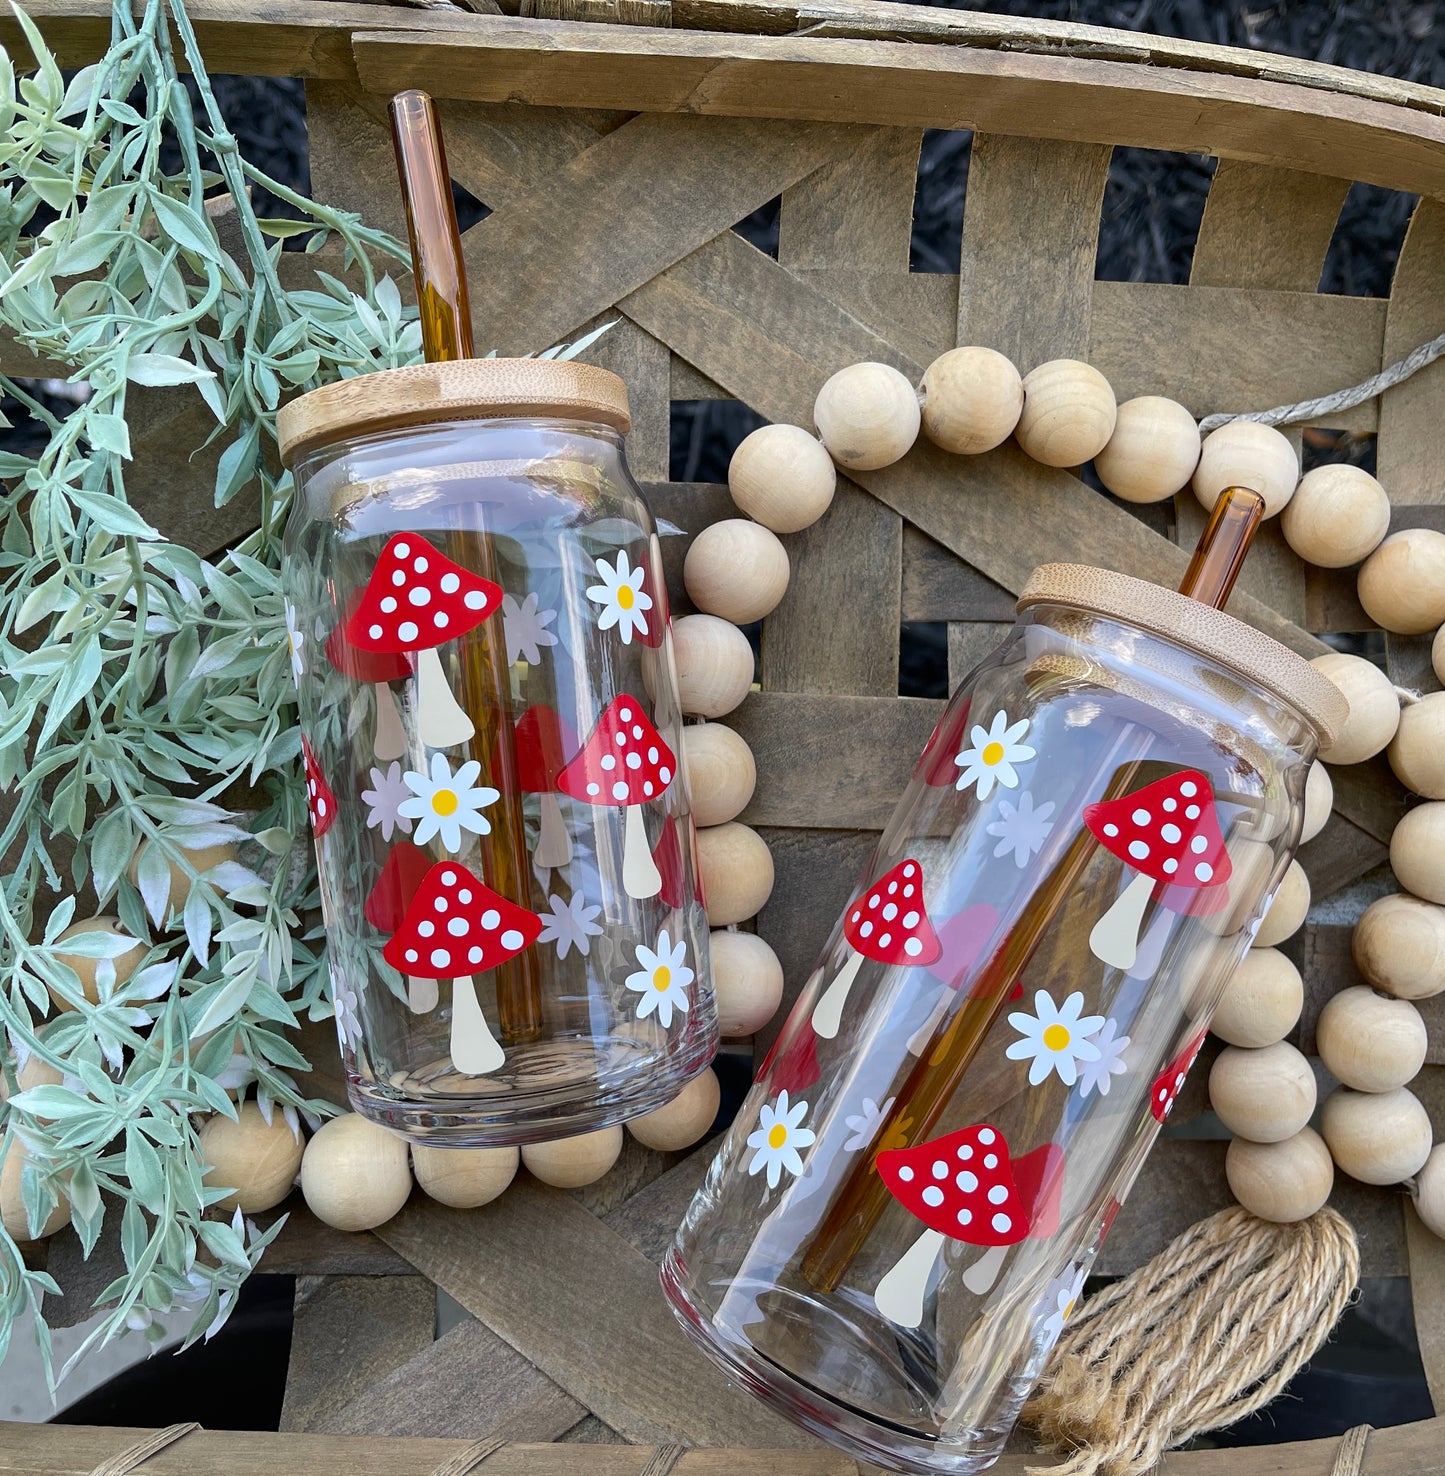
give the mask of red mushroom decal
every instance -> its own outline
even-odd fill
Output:
[[[922,751],[915,774],[921,773],[928,786],[953,788],[960,774],[955,761],[955,754],[964,746],[972,698],[965,698],[956,714],[951,715],[947,707],[940,717]]]
[[[436,979],[451,978],[453,987],[450,1049],[453,1066],[464,1075],[486,1075],[505,1064],[505,1055],[489,1029],[475,992],[474,975],[497,967],[519,954],[535,940],[543,925],[539,916],[490,890],[460,863],[445,861],[434,864],[423,878],[398,929],[382,950],[387,961],[404,974]]]
[[[366,920],[380,932],[390,935],[401,929],[406,912],[432,864],[432,857],[410,841],[400,840],[389,851],[381,873],[367,898],[363,909]],[[413,1013],[428,1014],[438,1003],[439,989],[433,977],[408,975],[408,1005]]]
[[[1166,1064],[1150,1086],[1150,1112],[1161,1125],[1170,1113],[1191,1068],[1201,1049],[1207,1034],[1207,1029],[1198,1032],[1171,1061]]]
[[[303,775],[306,786],[310,822],[315,840],[320,840],[329,830],[334,822],[336,814],[336,802],[334,794],[327,782],[308,740],[303,735],[301,742],[303,761]]]
[[[646,715],[640,700],[625,694],[615,698],[602,713],[588,742],[558,776],[557,787],[574,798],[598,806],[624,807],[626,819],[622,874],[624,890],[630,898],[643,899],[659,895],[663,879],[652,857],[642,817],[642,805],[661,799],[676,773],[676,757]]]
[[[929,974],[955,992],[969,982],[971,997],[984,997],[1002,987],[1003,979],[978,978],[976,966],[984,956],[984,949],[993,936],[1000,918],[998,910],[989,903],[977,903],[943,921],[937,928],[940,955],[927,966]],[[927,1048],[949,1008],[953,995],[946,991],[941,994],[929,1016],[909,1041],[907,1047],[910,1054],[919,1055]],[[1021,995],[1022,985],[1016,982],[1015,988]]]
[[[651,855],[661,877],[659,896],[665,906],[673,909],[682,908],[685,898],[682,854],[677,821],[672,815],[664,820],[658,843]]]
[[[407,737],[390,683],[408,677],[412,671],[412,662],[404,655],[390,651],[363,650],[353,646],[346,640],[345,625],[360,605],[364,592],[356,591],[349,600],[345,616],[332,630],[325,643],[325,654],[332,666],[343,675],[373,688],[376,718],[373,746],[374,757],[384,761],[401,758],[407,751]]]
[[[1015,1186],[1029,1226],[1026,1238],[1033,1240],[1045,1240],[1056,1234],[1059,1228],[1065,1158],[1063,1149],[1051,1141],[1014,1160],[1013,1169]],[[995,1283],[1007,1251],[1007,1245],[997,1243],[985,1250],[982,1256],[963,1271],[961,1279],[966,1288],[977,1295],[984,1295]]]
[[[649,548],[640,561],[644,573],[639,591],[652,599],[650,611],[637,634],[644,645],[654,649],[661,646],[669,628],[670,619],[660,541],[654,532],[650,538]]]
[[[470,632],[501,605],[501,588],[446,558],[420,535],[400,532],[387,540],[354,612],[344,621],[344,640],[358,651],[416,655],[418,724],[421,743],[430,748],[448,748],[471,739],[475,727],[452,693],[438,655],[438,646]]]
[[[865,958],[887,965],[926,965],[938,959],[942,948],[927,916],[923,895],[923,868],[916,860],[906,859],[890,870],[845,914],[844,935],[853,952],[814,1009],[811,1022],[816,1033],[830,1040],[836,1036],[849,992]]]
[[[878,1284],[873,1298],[880,1313],[897,1326],[914,1329],[921,1324],[928,1281],[940,1250],[949,1238],[984,1247],[1013,1245],[1025,1238],[1031,1226],[1016,1187],[1009,1151],[1002,1134],[990,1124],[977,1124],[914,1147],[884,1150],[876,1156],[877,1169],[892,1196],[928,1228]]]
[[[1219,826],[1212,790],[1204,773],[1189,768],[1170,774],[1131,794],[1086,806],[1082,817],[1098,843],[1138,873],[1090,933],[1090,951],[1104,963],[1126,971],[1133,966],[1137,952],[1140,923],[1155,885],[1161,883],[1187,888],[1207,888],[1226,880],[1232,867]]]
[[[559,777],[577,749],[576,735],[555,710],[543,703],[527,708],[516,721],[514,732],[518,779],[524,792],[539,795],[540,810],[538,840],[532,856],[537,867],[558,868],[568,865],[572,855],[571,841],[563,819],[557,793]]]

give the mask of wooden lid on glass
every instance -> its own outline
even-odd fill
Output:
[[[353,377],[314,390],[282,407],[276,421],[281,454],[288,465],[322,445],[385,431],[444,422],[496,418],[552,418],[593,422],[624,434],[631,428],[626,386],[616,374],[592,365],[568,361],[494,358],[420,364]]]
[[[1330,743],[1348,716],[1348,703],[1337,687],[1302,657],[1275,640],[1223,611],[1144,580],[1093,567],[1058,563],[1035,568],[1016,602],[1019,612],[1038,604],[1070,606],[1125,621],[1221,664],[1295,708],[1315,730],[1322,746]]]

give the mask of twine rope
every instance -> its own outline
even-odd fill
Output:
[[[433,1472],[433,1476],[466,1476],[508,1443],[505,1437],[492,1437],[471,1442],[459,1450]]]
[[[686,1452],[687,1447],[680,1444],[665,1444],[657,1447],[643,1469],[641,1476],[669,1476]]]
[[[1200,420],[1200,432],[1205,434],[1225,424],[1240,421],[1276,426],[1317,419],[1333,411],[1348,409],[1375,397],[1405,380],[1445,355],[1445,333],[1418,346],[1401,360],[1358,384],[1326,395],[1261,411],[1242,413],[1215,413]]]
[[[154,1455],[193,1432],[203,1428],[196,1422],[184,1422],[153,1431],[116,1454],[107,1458],[94,1468],[89,1476],[126,1476]]]
[[[1350,1428],[1342,1437],[1331,1468],[1330,1476],[1362,1476],[1364,1454],[1368,1438],[1373,1428],[1369,1423]]]
[[[1165,1450],[1207,1430],[1227,1425],[1264,1406],[1278,1394],[1325,1340],[1353,1293],[1360,1267],[1354,1232],[1340,1214],[1326,1207],[1300,1224],[1273,1225],[1234,1205],[1194,1225],[1147,1264],[1091,1299],[1060,1341],[1040,1389],[1025,1407],[1023,1418],[1037,1427],[1046,1448],[1069,1454],[1060,1466],[1029,1468],[1030,1476],[1140,1476],[1158,1463]]]

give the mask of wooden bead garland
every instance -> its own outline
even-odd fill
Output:
[[[683,730],[683,758],[688,780],[695,824],[701,827],[719,825],[736,818],[752,799],[757,779],[755,759],[745,740],[731,728],[719,723],[687,725]]]
[[[204,874],[224,862],[237,860],[237,852],[232,844],[225,842],[218,845],[181,850],[186,862],[197,875]],[[171,914],[183,907],[189,895],[193,877],[182,866],[168,857],[169,884],[166,911]],[[140,864],[151,842],[147,841],[138,848],[127,870],[127,875],[132,884],[137,884]]]
[[[1424,1022],[1413,1003],[1384,996],[1365,986],[1352,986],[1337,993],[1325,1005],[1316,1024],[1316,1047],[1322,1063],[1343,1085],[1364,1092],[1378,1093],[1391,1091],[1414,1079],[1424,1064],[1428,1041]]]
[[[1435,1235],[1445,1238],[1445,1143],[1433,1148],[1425,1164],[1414,1177],[1414,1182],[1411,1188],[1416,1210],[1422,1221]]]
[[[785,981],[782,966],[771,946],[756,934],[720,930],[712,932],[710,954],[719,1031],[723,1038],[749,1036],[761,1029],[774,1015],[781,1001]]]
[[[864,362],[839,370],[824,383],[815,400],[813,419],[821,441],[837,464],[849,470],[876,470],[896,462],[912,448],[920,429],[921,417],[917,390],[900,371],[884,364]]]
[[[1014,363],[993,349],[961,346],[942,354],[926,369],[921,383],[923,431],[934,444],[953,454],[979,454],[998,447],[1016,430],[1024,404],[1023,382]]]
[[[642,1146],[661,1151],[680,1151],[691,1146],[704,1136],[716,1118],[720,1102],[720,1086],[714,1070],[708,1068],[691,1080],[679,1095],[661,1107],[629,1121],[625,1127]]]
[[[1382,670],[1364,658],[1339,652],[1331,652],[1313,659],[1311,664],[1339,688],[1350,704],[1349,717],[1329,747],[1322,750],[1321,756],[1327,763],[1343,765],[1361,762],[1384,750],[1394,736],[1399,724],[1400,707],[1393,685]]]
[[[1292,1030],[1300,1017],[1304,999],[1303,981],[1297,968],[1285,955],[1270,947],[1251,947],[1227,985],[1211,1022],[1211,1032],[1231,1046],[1259,1049],[1282,1040]]]
[[[336,1229],[351,1232],[373,1229],[391,1219],[404,1205],[413,1186],[406,1139],[358,1115],[347,1112],[325,1123],[307,1143],[301,1162],[301,1186],[306,1203],[316,1217]]]
[[[680,618],[672,623],[672,643],[682,709],[687,715],[714,718],[730,712],[744,700],[753,682],[754,660],[752,649],[743,633],[732,623],[711,614],[694,614]]]
[[[717,927],[739,923],[755,916],[766,902],[773,888],[774,871],[771,853],[757,832],[737,821],[698,831],[698,854],[709,919]]]
[[[1303,925],[1310,906],[1311,894],[1308,878],[1299,862],[1295,860],[1291,862],[1280,883],[1256,933],[1255,946],[1262,948],[1273,947],[1291,937]]]
[[[1429,801],[1409,810],[1397,824],[1390,843],[1390,865],[1401,886],[1416,896],[1435,903],[1445,903],[1445,801]]]
[[[1209,1076],[1209,1098],[1217,1117],[1232,1133],[1256,1143],[1274,1143],[1293,1136],[1308,1123],[1316,1105],[1317,1091],[1315,1078],[1307,1059],[1292,1045],[1283,1041],[1258,1049],[1225,1048],[1216,1059]]]
[[[45,1238],[55,1233],[70,1222],[71,1210],[69,1202],[63,1194],[35,1236],[31,1236],[23,1197],[22,1176],[29,1157],[28,1152],[18,1138],[12,1138],[0,1170],[0,1223],[11,1239],[18,1243]]]
[[[1380,1185],[1396,1184],[1420,1171],[1431,1153],[1432,1130],[1425,1108],[1406,1087],[1375,1095],[1340,1087],[1326,1099],[1321,1118],[1321,1132],[1339,1169],[1364,1183]]]
[[[1333,784],[1325,765],[1317,760],[1312,763],[1307,777],[1300,844],[1306,843],[1317,836],[1328,821],[1333,803]]]
[[[1327,1202],[1333,1185],[1334,1165],[1328,1147],[1315,1131],[1305,1127],[1292,1136],[1273,1143],[1255,1143],[1237,1136],[1229,1143],[1225,1161],[1226,1176],[1232,1193],[1245,1209],[1265,1220],[1288,1224],[1311,1216]]]
[[[1293,495],[1299,480],[1299,460],[1289,440],[1275,428],[1247,421],[1235,421],[1217,428],[1204,438],[1197,467],[1191,481],[1196,496],[1206,510],[1212,510],[1221,493],[1230,486],[1245,486],[1255,491],[1265,500],[1264,516],[1269,519],[1282,511]]]
[[[291,1192],[303,1160],[303,1141],[276,1107],[268,1124],[255,1100],[242,1103],[235,1121],[218,1112],[202,1125],[198,1140],[203,1160],[208,1166],[203,1180],[209,1187],[229,1187],[233,1191],[215,1203],[217,1208],[228,1213],[238,1208],[245,1214],[259,1213],[279,1205]]]
[[[1397,730],[1387,750],[1388,761],[1397,778],[1414,793],[1433,800],[1445,800],[1445,692],[1436,692],[1402,706]]]
[[[1176,402],[1160,396],[1141,396],[1119,404],[1115,427],[1107,444],[1094,458],[1095,469],[1105,488],[1122,499],[1137,504],[1154,503],[1172,496],[1188,485],[1200,458],[1201,441],[1198,426],[1188,410]]]
[[[1445,908],[1405,894],[1392,894],[1376,900],[1367,908],[1355,926],[1352,945],[1354,962],[1371,987],[1400,999],[1415,1001],[1429,998],[1445,990]]]
[[[1390,502],[1384,487],[1370,474],[1349,464],[1327,464],[1315,468],[1303,476],[1281,517],[1282,533],[1296,555],[1321,568],[1338,568],[1356,564],[1373,552],[1385,535],[1390,519]]]
[[[1424,634],[1445,624],[1445,533],[1423,528],[1410,528],[1388,536],[1363,564],[1358,575],[1358,592],[1361,605],[1373,621],[1387,631],[1402,634]]]
[[[498,1198],[512,1183],[520,1163],[520,1152],[515,1146],[488,1148],[440,1148],[421,1145],[412,1145],[412,1165],[417,1185],[433,1200],[453,1208],[478,1208]]]
[[[562,1189],[578,1188],[594,1182],[606,1174],[617,1160],[623,1145],[623,1130],[619,1125],[544,1143],[525,1144],[521,1149],[522,1162],[531,1174],[545,1184]]]
[[[823,444],[801,427],[781,423],[760,427],[740,442],[729,464],[728,483],[733,502],[741,511],[775,533],[793,533],[809,527],[826,512],[836,492],[836,465]]]
[[[741,625],[763,618],[777,607],[787,588],[790,575],[789,557],[777,536],[760,524],[746,519],[728,519],[708,525],[693,540],[686,555],[683,578],[689,597],[699,610]]]
[[[101,960],[76,953],[68,953],[58,946],[67,939],[84,933],[103,932],[119,938],[130,937],[115,916],[100,915],[75,921],[59,933],[56,940],[55,957],[74,971],[79,979],[84,997],[89,1004],[96,1004],[99,998],[97,972]],[[114,970],[114,979],[117,984],[123,983],[131,977],[145,955],[145,950],[137,940],[133,940],[134,947],[110,960]],[[72,1010],[76,1007],[51,987],[49,992],[57,1010],[63,1012]]]
[[[1117,417],[1117,403],[1110,383],[1097,369],[1079,360],[1057,359],[1040,365],[1023,377],[1024,407],[1014,434],[1020,446],[1034,460],[1052,467],[1073,467],[1091,460],[1105,449],[1114,431]]]

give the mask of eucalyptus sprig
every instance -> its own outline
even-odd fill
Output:
[[[304,1097],[294,1076],[308,1065],[287,1034],[301,1015],[329,1015],[318,941],[301,923],[318,899],[305,847],[305,811],[278,563],[291,487],[275,456],[274,415],[283,396],[334,379],[417,360],[420,329],[395,284],[372,264],[404,257],[400,244],[352,214],[307,200],[243,161],[219,108],[180,0],[115,0],[108,54],[67,83],[34,23],[16,11],[36,64],[26,76],[0,56],[0,334],[37,357],[36,376],[68,377],[88,392],[73,412],[59,417],[13,377],[0,381],[49,437],[37,456],[0,452],[0,856],[0,1086],[0,1173],[17,1154],[29,1232],[36,1232],[63,1198],[88,1254],[109,1215],[117,1218],[126,1271],[97,1298],[108,1311],[86,1345],[179,1308],[194,1309],[191,1339],[215,1331],[278,1225],[266,1232],[211,1209],[226,1189],[205,1185],[197,1132],[205,1113],[231,1114],[247,1090],[293,1125],[325,1109]],[[254,484],[261,508],[258,530],[214,563],[166,539],[145,517],[144,466],[133,462],[126,397],[134,384],[199,395],[216,421],[218,506]],[[60,1291],[0,1226],[0,1359],[17,1315],[32,1309],[50,1362],[42,1296]],[[306,291],[283,286],[282,239],[301,234],[308,252],[326,250],[361,291],[319,270]],[[300,220],[258,219],[247,195],[252,184],[287,202]],[[98,927],[56,942],[73,919],[112,910],[132,943]],[[95,1000],[58,953],[95,960]],[[237,846],[236,858],[197,865],[198,851]],[[179,142],[180,169],[163,165],[165,139]],[[200,105],[181,81],[174,36]]]

